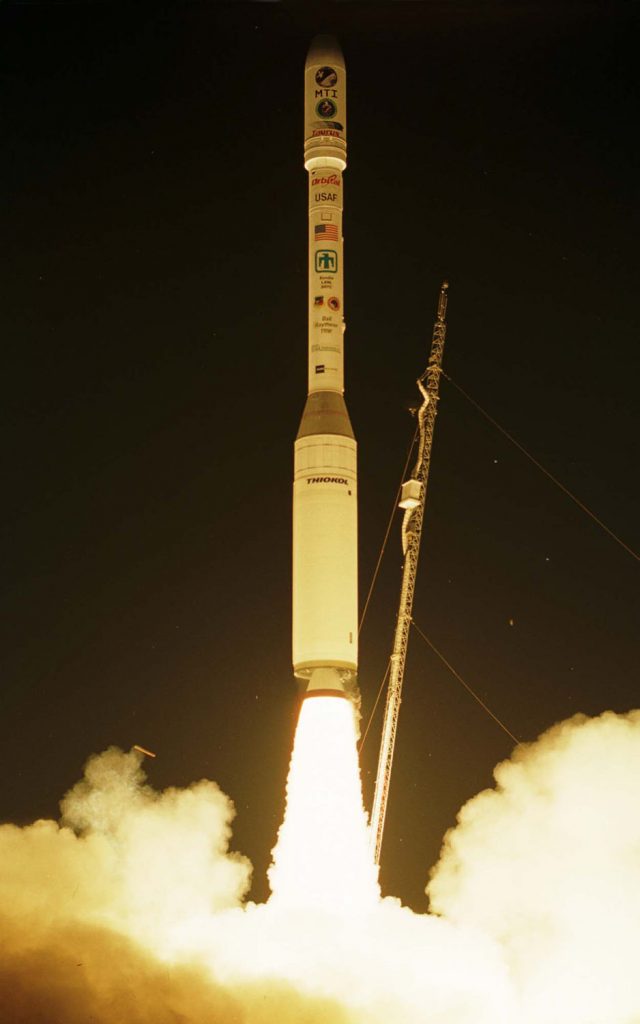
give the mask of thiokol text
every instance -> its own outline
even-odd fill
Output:
[[[316,477],[311,477],[307,478],[307,484],[313,484],[334,483],[349,486],[349,482],[345,477],[323,476]]]

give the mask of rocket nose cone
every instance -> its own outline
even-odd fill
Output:
[[[321,34],[314,37],[312,41],[307,55],[305,68],[324,64],[333,65],[343,69],[345,67],[343,54],[337,41],[333,36]]]

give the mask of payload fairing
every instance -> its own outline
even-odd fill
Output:
[[[305,66],[305,166],[309,177],[308,395],[295,444],[293,514],[293,618],[292,639],[294,674],[307,682],[306,695],[343,695],[356,685],[358,647],[357,542],[357,447],[344,399],[343,336],[344,332],[343,301],[342,174],[346,167],[346,74],[343,56],[334,38],[318,35],[310,47]]]

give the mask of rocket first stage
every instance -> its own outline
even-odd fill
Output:
[[[293,614],[292,639],[294,675],[307,682],[306,695],[342,695],[356,686],[358,639],[357,552],[357,447],[344,399],[343,342],[343,302],[342,174],[346,167],[346,76],[344,59],[336,41],[328,36],[317,36],[312,43],[305,65],[305,167],[309,176],[308,395],[295,444],[293,511]]]

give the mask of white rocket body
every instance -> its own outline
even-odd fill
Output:
[[[295,445],[293,513],[293,661],[295,676],[308,681],[306,694],[342,694],[355,686],[358,646],[357,543],[357,447],[344,400],[343,336],[344,332],[342,211],[343,205],[342,174],[346,166],[346,76],[344,60],[336,41],[324,35],[314,39],[305,64],[305,164],[309,177],[309,342],[308,395]]]

